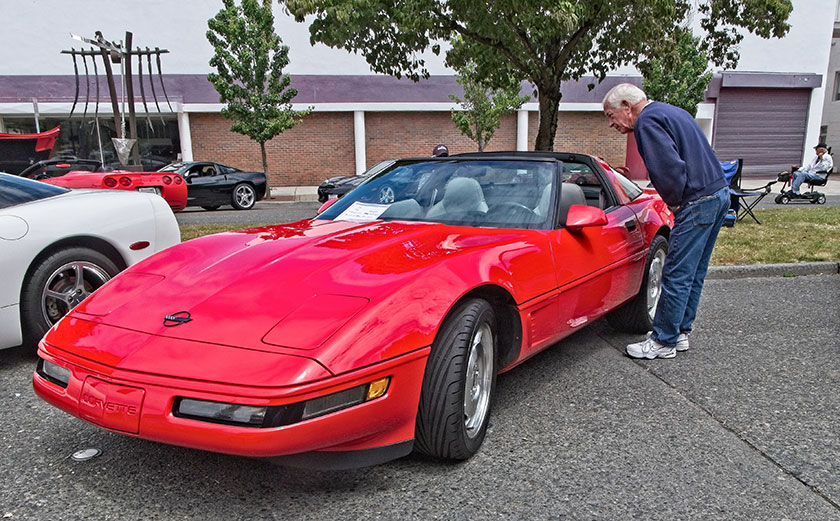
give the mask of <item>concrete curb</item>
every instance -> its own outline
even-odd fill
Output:
[[[801,263],[761,264],[751,265],[717,266],[710,267],[706,279],[734,279],[758,277],[785,277],[822,274],[840,274],[840,262],[803,262]]]

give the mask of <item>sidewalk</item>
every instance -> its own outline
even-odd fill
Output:
[[[289,187],[271,187],[271,199],[265,202],[317,202],[317,186],[293,186]]]
[[[749,189],[760,188],[772,181],[777,181],[776,176],[759,176],[757,177],[747,176],[742,178],[741,185],[743,189]],[[828,196],[835,196],[840,195],[840,174],[832,174],[825,186],[815,187],[815,191],[821,192]],[[771,193],[780,193],[783,183],[777,182],[771,186]],[[801,191],[808,191],[808,184],[802,184]]]

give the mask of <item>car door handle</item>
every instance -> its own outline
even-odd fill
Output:
[[[635,230],[637,225],[635,219],[633,219],[624,222],[624,226],[630,231]]]

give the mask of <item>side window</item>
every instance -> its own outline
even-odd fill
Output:
[[[613,170],[613,173],[617,182],[616,190],[625,193],[630,201],[634,200],[644,192],[641,188],[633,182],[617,171]]]
[[[574,184],[580,187],[586,199],[586,204],[604,210],[610,205],[609,199],[600,179],[593,169],[588,165],[583,163],[569,162],[563,161],[563,182]]]

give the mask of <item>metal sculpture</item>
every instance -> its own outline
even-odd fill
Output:
[[[163,123],[162,113],[157,97],[151,59],[154,54],[156,58],[158,82],[170,111],[173,110],[166,91],[161,68],[161,55],[170,51],[156,47],[153,51],[146,47],[145,51],[139,47],[132,49],[132,32],[126,32],[124,42],[113,42],[106,40],[100,31],[96,31],[94,40],[71,34],[72,38],[93,46],[89,49],[63,50],[61,54],[70,54],[73,58],[75,81],[75,94],[70,116],[74,113],[79,100],[79,70],[77,62],[77,56],[82,58],[85,74],[85,105],[82,121],[83,127],[87,112],[90,96],[89,73],[86,57],[90,57],[93,63],[96,85],[96,99],[95,120],[99,136],[98,109],[100,99],[98,71],[95,58],[101,57],[104,64],[117,137],[112,139],[117,156],[123,165],[128,165],[129,156],[133,149],[133,162],[136,167],[140,165],[139,152],[135,146],[137,135],[132,64],[133,57],[137,56],[140,95],[150,132],[154,132],[143,84],[143,55],[147,58],[149,80],[153,100]],[[118,100],[114,79],[112,64],[120,64],[122,98]],[[124,105],[128,101],[128,137],[126,137],[126,126],[125,109],[120,110],[119,101]],[[102,156],[101,139],[100,144],[100,156]]]

